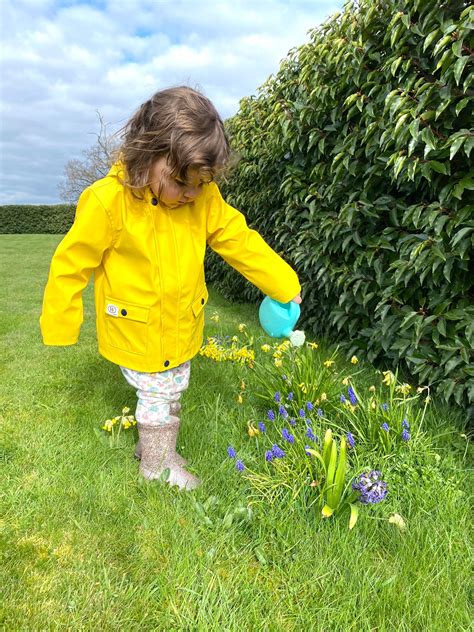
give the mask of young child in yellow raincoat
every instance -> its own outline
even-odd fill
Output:
[[[200,481],[184,468],[184,460],[176,451],[176,440],[179,427],[179,398],[189,384],[190,361],[201,348],[204,320],[203,310],[208,298],[204,274],[204,257],[207,244],[264,293],[281,302],[300,301],[298,276],[265,242],[257,232],[248,228],[243,215],[224,201],[213,178],[225,165],[229,155],[229,147],[222,121],[212,103],[200,93],[185,86],[159,91],[142,105],[125,127],[119,160],[105,177],[88,187],[79,199],[74,223],[54,254],[44,295],[41,329],[45,345],[71,345],[77,342],[83,317],[82,294],[93,271],[99,353],[119,366],[127,381],[137,389],[138,401],[136,415],[139,438],[136,454],[141,459],[140,472],[147,479],[159,478],[165,468],[170,468],[169,483],[187,489],[195,488]]]

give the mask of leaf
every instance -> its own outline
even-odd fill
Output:
[[[458,86],[460,81],[462,73],[467,62],[469,58],[467,55],[462,57],[457,60],[454,66],[453,72],[456,83]]]
[[[358,507],[355,503],[350,503],[350,515],[349,526],[349,530],[353,529],[358,519],[359,511]]]
[[[452,160],[456,154],[459,149],[462,145],[466,139],[466,136],[462,136],[457,138],[456,139],[452,144],[450,150],[450,160]]]
[[[170,476],[170,468],[165,468],[161,473],[159,479],[162,482],[167,482]]]

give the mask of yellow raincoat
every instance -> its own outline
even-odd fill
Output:
[[[74,224],[59,245],[53,257],[48,281],[46,286],[40,323],[44,343],[48,345],[70,345],[77,342],[83,318],[82,293],[93,271],[99,353],[112,362],[141,372],[160,372],[176,366],[195,356],[201,347],[204,322],[203,308],[208,299],[204,273],[204,259],[206,243],[264,293],[281,302],[288,302],[301,291],[297,275],[265,242],[257,232],[248,228],[243,215],[223,201],[216,183],[204,184],[200,195],[192,202],[173,209],[162,206],[149,190],[140,200],[120,180],[121,167],[117,163],[108,175],[85,190],[79,199]]]

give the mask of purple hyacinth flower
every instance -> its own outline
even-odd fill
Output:
[[[352,434],[353,433],[348,432],[347,435],[347,442],[350,448],[353,448],[355,444],[355,440]]]
[[[384,422],[381,426],[382,429],[387,432],[389,431],[389,427],[387,423],[388,422]]]
[[[305,445],[305,452],[307,456],[311,456],[311,455],[308,451],[308,449],[312,449],[311,448],[309,445]]]
[[[270,421],[274,421],[275,419],[275,414],[273,410],[268,410],[267,413],[267,417]]]
[[[287,377],[284,373],[282,376],[282,380],[286,381],[287,379]]]
[[[274,396],[274,400],[277,404],[278,402],[279,404],[281,397],[279,392],[275,392]]]
[[[236,463],[236,468],[238,471],[242,471],[246,468],[241,460],[237,460]]]
[[[287,396],[287,400],[290,401],[294,400],[293,399],[293,392],[289,392]]]
[[[382,408],[385,412],[388,411],[389,406],[387,405],[389,404],[385,403],[381,405]]]
[[[290,418],[289,420],[289,424],[294,427],[294,426],[298,425],[296,423],[296,420],[293,418]]]
[[[352,387],[350,385],[348,388],[348,394],[350,402],[352,405],[356,405],[358,401],[354,391]]]
[[[344,395],[342,393],[340,396],[340,401],[341,403],[345,403],[346,401],[346,399]]]
[[[316,441],[316,438],[311,427],[307,427],[307,429],[305,435],[307,437],[312,441]]]
[[[278,411],[280,415],[284,418],[286,418],[288,417],[288,413],[284,406],[280,405]]]
[[[227,453],[230,458],[232,458],[232,459],[236,457],[236,452],[234,448],[230,446],[227,449]]]
[[[260,431],[260,432],[265,433],[266,431],[266,427],[264,423],[263,422],[259,422],[258,427]]]
[[[402,420],[402,427],[407,430],[409,430],[410,426],[410,425],[406,418]]]
[[[282,458],[285,456],[285,452],[276,444],[275,443],[272,447],[272,451],[274,458]]]
[[[290,443],[294,443],[295,439],[293,435],[285,428],[284,427],[281,433],[283,438],[284,439]]]
[[[317,416],[319,417],[323,417],[323,410],[320,408],[318,408],[316,412]]]
[[[265,459],[267,462],[271,462],[275,458],[273,453],[271,450],[267,450],[265,453]]]
[[[352,488],[360,492],[359,501],[363,504],[375,504],[381,502],[386,496],[388,492],[386,483],[381,478],[381,473],[378,471],[373,471],[368,473],[363,473],[352,483]]]
[[[304,418],[305,416],[305,411],[303,408],[299,410],[298,414],[300,418]]]
[[[314,408],[312,403],[311,402],[307,402],[306,404],[306,408],[308,411],[312,411],[313,409]]]
[[[410,434],[406,428],[404,428],[402,432],[401,437],[402,441],[406,441],[405,442],[410,440]]]

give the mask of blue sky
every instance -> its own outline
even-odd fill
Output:
[[[67,160],[82,157],[81,152],[92,144],[99,129],[97,110],[112,131],[121,127],[137,107],[155,91],[168,86],[185,84],[199,87],[214,103],[224,119],[238,111],[239,99],[254,93],[270,74],[275,73],[289,50],[308,40],[307,32],[341,9],[344,0],[210,0],[206,2],[186,0],[0,0],[1,48],[0,88],[0,204],[60,202],[57,189]]]

